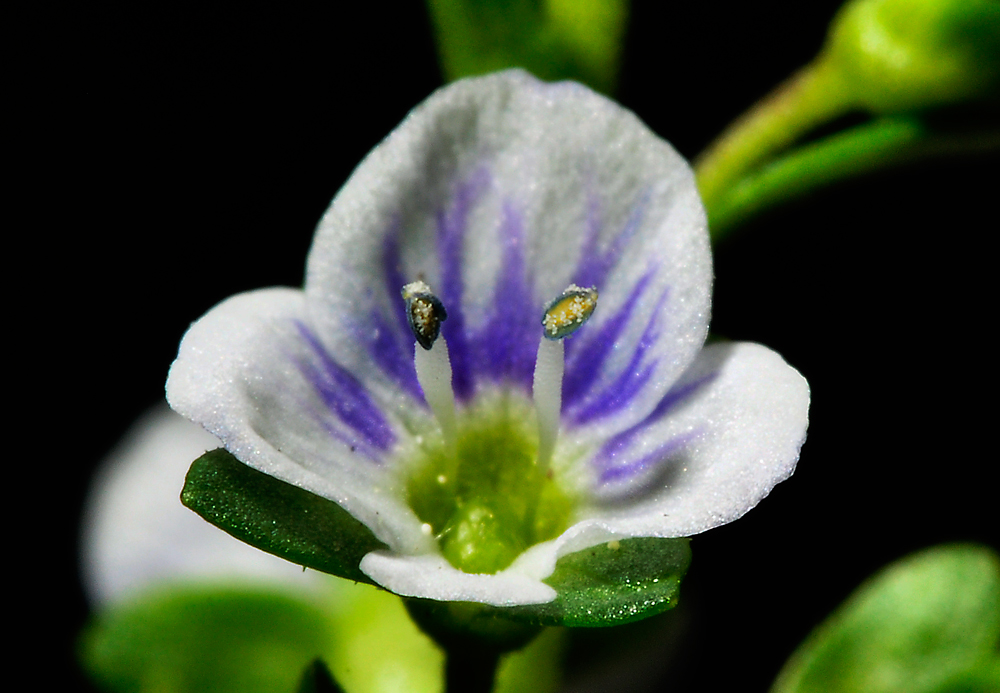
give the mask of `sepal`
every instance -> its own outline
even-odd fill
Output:
[[[691,557],[689,539],[653,538],[643,537],[610,542],[560,557],[553,574],[543,581],[556,590],[558,596],[551,602],[510,607],[494,607],[466,602],[440,602],[423,599],[407,599],[407,608],[422,628],[446,647],[464,637],[474,639],[501,652],[519,647],[533,636],[535,629],[542,626],[603,627],[626,624],[656,615],[677,606],[680,583],[689,565]]]
[[[558,560],[554,573],[544,581],[556,590],[558,597],[549,603],[513,607],[508,610],[510,618],[523,622],[541,625],[559,625],[571,627],[605,627],[635,622],[658,614],[677,606],[680,583],[691,561],[690,541],[685,538],[638,537],[599,545],[563,556]]]
[[[182,503],[212,524],[252,546],[302,566],[356,581],[374,584],[358,567],[362,557],[371,551],[388,548],[370,530],[335,503],[246,466],[223,448],[207,453],[193,462],[188,472],[181,495]]]

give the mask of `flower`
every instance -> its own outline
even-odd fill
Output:
[[[739,518],[793,471],[807,426],[808,386],[775,352],[751,343],[703,345],[707,332],[712,271],[704,213],[689,165],[631,113],[576,83],[545,84],[518,70],[450,84],[421,104],[358,167],[322,219],[310,253],[304,290],[273,288],[233,296],[190,327],[168,378],[167,395],[172,408],[211,431],[242,463],[338,503],[390,548],[366,554],[359,568],[377,583],[400,595],[505,606],[552,601],[556,592],[544,582],[561,555],[629,537],[686,537]],[[587,322],[564,341],[546,340],[540,321],[556,296],[600,299]]]
[[[107,605],[134,595],[158,583],[186,581],[212,582],[219,581],[250,582],[299,592],[316,590],[320,583],[315,572],[305,572],[287,562],[236,541],[187,510],[177,500],[190,460],[219,445],[219,440],[160,404],[143,414],[96,472],[86,503],[81,535],[81,575],[87,595],[93,605]]]
[[[303,667],[319,654],[341,685],[352,691],[442,691],[442,654],[413,623],[395,595],[307,570],[243,543],[210,525],[178,503],[178,495],[191,460],[220,442],[161,403],[139,418],[97,471],[88,494],[81,538],[81,578],[95,615],[79,641],[82,664],[96,683],[117,682],[109,688],[122,691],[123,680],[139,686],[152,680],[176,690],[217,690],[220,680],[231,682],[228,689],[272,690],[295,685]],[[280,613],[281,625],[267,629],[266,646],[250,631]],[[312,630],[305,636],[293,635],[303,624],[302,613],[313,614]],[[181,655],[208,644],[210,653],[204,658]],[[247,671],[247,650],[257,666]],[[385,638],[392,637],[393,648],[384,647]],[[233,670],[242,672],[233,684]],[[135,622],[149,625],[136,630]]]

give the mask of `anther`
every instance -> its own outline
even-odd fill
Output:
[[[551,340],[560,340],[572,334],[587,321],[595,309],[598,298],[598,293],[595,287],[585,288],[572,284],[545,307],[541,322],[544,329],[544,336]]]
[[[417,280],[404,286],[400,292],[405,302],[406,315],[409,326],[418,344],[425,350],[430,350],[440,334],[441,323],[447,319],[447,312],[440,300],[432,293],[430,288],[425,282]]]

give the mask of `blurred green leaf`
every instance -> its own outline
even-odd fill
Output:
[[[322,611],[309,603],[283,594],[251,589],[191,586],[143,595],[140,600],[121,604],[103,613],[85,632],[82,639],[82,659],[87,670],[104,689],[111,691],[170,693],[202,692],[265,693],[297,691],[304,668],[329,648],[329,629]]]
[[[334,680],[328,669],[320,658],[317,658],[308,664],[300,680],[297,693],[343,693],[343,690]]]
[[[182,503],[216,526],[246,543],[300,565],[356,581],[374,583],[358,568],[361,558],[370,551],[387,548],[370,530],[335,503],[246,466],[223,448],[205,454],[191,465],[181,495]]]
[[[983,682],[996,681],[995,656],[1000,637],[1000,559],[988,548],[958,544],[930,549],[893,564],[861,586],[839,609],[811,634],[787,663],[772,688],[772,693],[971,693],[998,688],[982,689]]]
[[[995,657],[949,680],[942,685],[934,689],[932,693],[997,693],[1000,689],[1000,657]]]
[[[606,93],[614,91],[621,59],[622,44],[628,13],[628,0],[428,0],[443,72],[448,81],[514,67],[521,67],[546,80],[574,79]]]

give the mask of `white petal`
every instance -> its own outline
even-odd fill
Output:
[[[348,368],[371,369],[371,354],[359,346],[358,321],[375,312],[391,315],[399,287],[386,286],[386,246],[393,238],[399,241],[399,264],[392,267],[406,281],[423,277],[445,303],[450,318],[441,326],[448,340],[458,390],[466,368],[474,379],[506,356],[492,353],[507,331],[513,331],[516,379],[529,390],[542,306],[583,273],[596,276],[593,265],[605,254],[610,258],[606,274],[596,279],[601,298],[592,320],[573,340],[595,334],[623,308],[635,286],[644,283],[643,297],[604,361],[597,366],[589,394],[607,393],[618,378],[637,367],[630,361],[644,335],[649,339],[642,367],[650,366],[648,381],[615,413],[588,423],[587,432],[598,435],[643,418],[692,360],[705,335],[709,316],[711,265],[704,214],[689,166],[667,143],[654,135],[634,114],[576,83],[545,84],[520,71],[509,71],[446,86],[414,110],[393,133],[366,158],[338,194],[321,223],[309,257],[306,290],[314,323],[346,359]],[[526,270],[519,279],[504,275],[504,262],[511,252],[522,253]],[[455,262],[448,261],[447,227],[462,226]],[[461,330],[470,354],[448,330]],[[586,245],[592,228],[596,247]],[[620,255],[611,251],[620,239]]]
[[[214,433],[236,457],[251,467],[337,502],[396,551],[425,552],[431,549],[430,540],[420,532],[420,522],[403,501],[405,495],[396,476],[386,465],[387,449],[380,448],[388,437],[401,435],[392,423],[393,412],[382,409],[360,382],[327,382],[330,397],[354,393],[355,398],[343,403],[343,416],[321,398],[316,384],[323,379],[324,362],[302,332],[307,319],[303,292],[289,289],[267,289],[234,296],[218,305],[192,326],[184,338],[168,378],[167,397],[172,408]],[[317,369],[315,375],[307,375],[308,369]],[[354,429],[348,424],[360,421]]]
[[[556,539],[533,547],[518,559],[513,568],[542,579],[552,573],[557,557],[611,540],[633,537],[687,537],[736,520],[760,502],[775,485],[793,474],[808,423],[809,388],[804,378],[776,353],[756,343],[717,344],[705,348],[678,385],[702,381],[708,374],[718,374],[689,399],[683,401],[635,441],[638,449],[652,450],[672,439],[681,438],[686,444],[670,456],[654,475],[646,475],[632,491],[635,495],[587,508],[584,518]]]
[[[253,580],[300,589],[317,587],[317,574],[249,546],[225,534],[180,504],[179,496],[187,470],[193,460],[220,445],[217,439],[161,404],[137,421],[116,450],[103,462],[95,478],[86,505],[81,542],[82,571],[86,590],[93,603],[107,603],[146,586],[176,578],[217,578]]]
[[[495,606],[510,606],[551,602],[557,596],[555,590],[538,579],[524,574],[515,569],[509,569],[493,575],[464,573],[455,568],[439,555],[404,556],[382,551],[368,553],[360,564],[363,572],[381,585],[399,595],[420,597],[445,601],[459,601],[483,603]]]
[[[652,449],[666,440],[692,433],[694,437],[675,454],[671,455],[650,490],[647,482],[641,496],[632,499],[625,510],[596,511],[609,525],[630,536],[689,536],[735,520],[757,504],[775,485],[793,474],[808,423],[809,390],[807,382],[776,353],[756,343],[716,344],[705,348],[677,386],[702,380],[706,375],[717,374],[688,400],[684,400],[642,435],[636,446]]]

